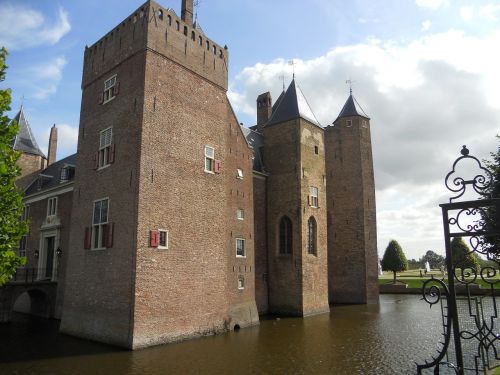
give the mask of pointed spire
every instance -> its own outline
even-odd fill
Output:
[[[352,94],[352,86],[350,89],[350,94],[347,100],[337,118],[334,122],[335,122],[339,119],[345,117],[360,116],[369,119],[368,115],[366,114]]]
[[[19,127],[19,131],[14,140],[12,146],[14,150],[22,152],[41,156],[44,158],[46,158],[44,154],[40,149],[34,137],[31,129],[24,113],[23,105],[21,105],[20,110],[12,120],[17,122]]]
[[[267,125],[270,125],[287,121],[296,118],[302,118],[318,126],[321,126],[316,118],[300,88],[296,83],[293,79],[286,92],[281,94],[273,107],[273,113]]]

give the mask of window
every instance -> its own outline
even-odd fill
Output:
[[[192,31],[191,36],[192,41],[195,41],[196,37],[195,39],[195,33],[196,32]]]
[[[199,36],[198,39],[199,44],[201,47],[203,43],[203,39],[202,36]]]
[[[74,175],[74,167],[69,165],[65,165],[65,166],[61,168],[60,181],[60,183],[63,183],[73,179]]]
[[[106,166],[110,164],[111,153],[112,135],[112,128],[108,128],[100,132],[99,150],[98,159],[98,167],[101,168]]]
[[[243,170],[239,168],[237,170],[237,178],[239,179],[243,179]]]
[[[244,290],[245,286],[245,282],[243,277],[239,277],[238,280],[238,289],[240,290]]]
[[[47,217],[52,217],[56,215],[57,209],[57,197],[53,197],[48,199],[47,212]]]
[[[169,231],[160,229],[158,232],[159,234],[158,244],[158,248],[163,249],[168,249],[168,232]]]
[[[186,26],[184,26],[183,32],[186,37],[188,34],[188,27]]]
[[[318,146],[314,146],[314,152],[317,156],[319,152],[319,150]]]
[[[19,256],[26,256],[27,237],[27,235],[23,235],[21,238],[19,245],[18,257]]]
[[[285,215],[280,221],[279,230],[279,254],[292,254],[292,223],[290,219]]]
[[[92,229],[92,249],[103,249],[105,244],[105,235],[104,233],[106,225],[108,221],[109,201],[106,197],[106,199],[99,200],[94,202]]]
[[[346,120],[346,125],[347,127],[351,127],[352,125],[352,120]]]
[[[25,205],[21,218],[21,221],[27,221],[29,219],[30,209],[30,205]]]
[[[215,161],[215,155],[214,148],[213,148],[209,146],[205,146],[205,172],[214,173]]]
[[[176,21],[176,30],[179,31],[180,29],[180,25],[179,21]]]
[[[169,14],[167,17],[168,25],[171,26],[172,22],[172,18]]]
[[[117,76],[115,74],[114,76],[106,80],[104,84],[104,92],[103,103],[109,102],[111,100],[116,96],[114,86],[115,88]]]
[[[310,206],[313,207],[319,207],[318,204],[318,188],[316,187],[311,187],[310,190]]]
[[[163,20],[163,12],[160,8],[160,10],[158,10],[157,15],[158,13],[158,18],[161,20]]]
[[[311,216],[308,221],[307,241],[307,245],[308,253],[311,254],[316,255],[317,253],[317,246],[316,242],[317,234],[317,227],[316,220]]]
[[[237,219],[240,220],[244,220],[244,210],[242,209],[238,209],[237,212]]]
[[[236,238],[236,256],[239,257],[246,257],[245,252],[245,240],[241,238]]]

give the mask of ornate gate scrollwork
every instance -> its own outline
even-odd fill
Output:
[[[417,373],[422,374],[426,370],[432,370],[434,374],[439,374],[441,369],[446,368],[454,374],[484,374],[500,365],[500,334],[498,317],[496,284],[500,281],[497,277],[500,264],[500,252],[498,246],[500,235],[500,199],[492,199],[488,192],[494,180],[490,172],[482,166],[478,159],[469,155],[469,151],[464,145],[460,156],[454,163],[452,169],[445,178],[445,186],[456,195],[450,198],[449,203],[441,204],[446,252],[447,281],[434,279],[427,280],[423,286],[423,299],[431,306],[440,305],[442,314],[443,338],[436,356],[422,364],[417,364]],[[458,237],[466,239],[470,247],[470,254],[481,255],[495,265],[486,267],[480,270],[473,267],[464,259],[453,259],[451,240]],[[469,179],[459,176],[457,168],[464,162],[472,162],[480,172]],[[467,191],[468,186],[474,192],[482,196],[477,200],[458,201]],[[477,288],[477,281],[488,287],[481,289]],[[457,291],[462,295],[458,298]]]

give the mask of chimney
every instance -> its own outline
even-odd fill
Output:
[[[184,22],[190,26],[194,25],[193,24],[193,0],[182,0],[181,18]]]
[[[47,166],[49,166],[53,163],[54,163],[56,159],[57,145],[57,129],[55,123],[52,128],[51,128],[49,140],[48,151],[48,155]]]
[[[268,122],[272,114],[272,100],[270,92],[265,92],[267,93],[260,94],[257,99],[257,122],[258,130],[261,131],[262,127]]]

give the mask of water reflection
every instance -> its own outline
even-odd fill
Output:
[[[0,374],[210,374],[404,374],[413,374],[417,371],[413,361],[422,361],[434,354],[441,330],[439,308],[430,309],[418,296],[404,296],[382,295],[378,305],[335,306],[329,315],[321,315],[305,319],[295,318],[263,320],[259,326],[223,335],[131,352],[58,334],[54,322],[40,324],[40,320],[23,318],[10,325],[0,326]]]

